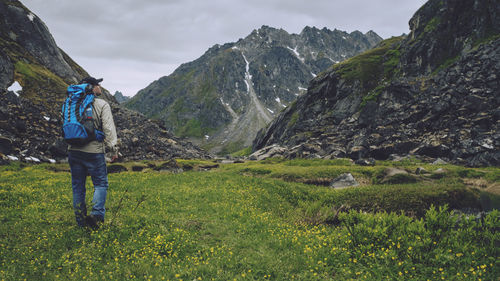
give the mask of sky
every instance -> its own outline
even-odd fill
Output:
[[[263,25],[283,29],[290,33],[300,33],[305,26],[334,29],[350,32],[357,30],[365,33],[373,29],[382,39],[409,33],[408,21],[413,15],[426,1],[421,0],[213,0],[22,0],[20,1],[45,23],[59,47],[63,50],[92,76],[105,79],[101,85],[111,92],[120,91],[126,96],[132,96],[155,80],[170,74],[181,64],[197,59],[209,48],[214,45],[238,41]]]

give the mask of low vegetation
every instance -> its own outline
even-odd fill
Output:
[[[393,74],[395,74],[396,68],[399,62],[399,58],[400,54],[399,49],[400,44],[404,37],[400,36],[384,40],[376,47],[359,55],[340,63],[334,65],[334,69],[339,73],[341,77],[350,83],[357,81],[361,84],[365,92],[368,92],[380,84],[380,81],[390,79]]]
[[[203,160],[176,160],[183,173],[156,172],[167,163],[147,161],[120,164],[128,171],[110,175],[106,222],[98,231],[77,228],[73,218],[70,179],[67,164],[32,166],[18,163],[0,167],[0,280],[104,280],[108,279],[173,280],[473,280],[495,280],[499,275],[500,212],[494,210],[481,216],[454,211],[483,208],[481,198],[486,196],[493,202],[498,199],[490,187],[500,184],[499,167],[469,168],[450,165],[430,165],[410,159],[399,162],[381,162],[374,166],[358,166],[345,159],[331,160],[297,160],[269,159],[264,161],[233,164],[224,164]],[[361,185],[355,188],[333,189],[328,187],[328,182],[344,172],[350,172]],[[387,168],[406,170],[413,180],[400,179],[395,183],[380,183]],[[92,189],[89,182],[88,203]]]
[[[52,85],[51,89],[53,88],[61,92],[65,92],[68,84],[60,78],[44,67],[36,64],[28,63],[21,61],[15,62],[15,78],[20,81],[21,84],[29,88],[33,88],[37,85],[43,84]],[[35,93],[29,93],[32,94],[37,94]]]

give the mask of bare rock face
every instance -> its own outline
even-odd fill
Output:
[[[89,74],[74,62],[69,56],[59,49],[44,23],[17,0],[0,0],[0,125],[1,153],[9,159],[28,159],[35,162],[52,162],[56,159],[64,159],[67,154],[67,146],[61,138],[62,121],[60,115],[61,106],[66,96],[66,90],[69,84],[73,84]],[[105,90],[102,97],[110,103],[117,128],[118,137],[121,141],[120,151],[124,160],[186,158],[207,158],[212,156],[197,147],[168,133],[161,123],[152,121],[142,115],[124,108]],[[7,90],[16,81],[23,89],[16,92]]]
[[[413,155],[426,158],[439,158],[456,163],[475,166],[500,164],[500,80],[497,76],[500,71],[500,5],[494,1],[439,1],[431,0],[420,9],[411,20],[411,34],[406,37],[395,37],[384,41],[375,48],[345,62],[336,65],[312,81],[306,94],[298,98],[296,102],[284,110],[267,128],[260,131],[253,143],[253,151],[274,144],[289,148],[308,145],[319,147],[317,154],[322,158],[349,157],[355,160],[369,157],[384,160],[396,155]]]
[[[498,23],[500,18],[498,1],[487,0],[461,1],[438,1],[432,0],[423,5],[409,21],[411,31],[408,37],[407,42],[401,56],[401,63],[406,66],[404,70],[407,75],[416,75],[429,74],[441,65],[474,48],[477,42],[497,34],[499,29]]]
[[[5,89],[11,85],[7,85],[10,83],[14,73],[14,68],[12,63],[11,62],[9,57],[4,52],[0,50],[0,88]]]
[[[68,62],[64,57],[63,53],[56,44],[54,39],[45,25],[37,16],[32,13],[18,1],[8,1],[2,0],[0,3],[0,33],[3,41],[4,39],[16,44],[28,54],[37,60],[51,71],[64,79],[74,83],[81,79],[81,74],[69,65],[73,62]]]

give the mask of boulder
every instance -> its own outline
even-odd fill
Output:
[[[180,168],[175,159],[172,159],[159,165],[158,167],[154,168],[154,170],[159,171],[165,172],[180,173],[184,171],[182,170],[184,169]]]
[[[287,149],[278,145],[272,145],[263,148],[251,154],[249,157],[250,160],[263,160],[268,158],[277,157],[283,157],[283,155],[287,150]]]
[[[423,174],[427,174],[429,173],[426,169],[422,167],[418,167],[415,172],[415,174],[419,175]]]
[[[351,173],[344,173],[342,174],[336,178],[330,183],[330,187],[335,188],[339,188],[352,187],[359,186],[359,184],[352,175]]]
[[[382,184],[400,184],[413,183],[417,182],[417,180],[414,176],[409,174],[408,172],[404,170],[391,167],[384,170],[383,175],[383,179],[379,182]]]
[[[440,158],[438,158],[431,164],[434,165],[443,165],[448,164],[447,162]]]
[[[356,165],[367,166],[375,166],[376,161],[374,161],[376,160],[372,158],[369,158],[365,159],[359,159],[354,162]]]
[[[435,179],[439,179],[445,177],[448,171],[447,170],[442,168],[438,168],[438,169],[432,172],[430,176],[431,178]]]

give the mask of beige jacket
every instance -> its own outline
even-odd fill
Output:
[[[99,98],[95,98],[93,105],[93,109],[94,125],[96,129],[101,130],[101,126],[105,136],[104,142],[93,141],[83,146],[79,146],[69,145],[68,150],[75,150],[90,153],[105,153],[105,146],[109,148],[112,152],[116,150],[117,138],[116,129],[113,118],[110,106],[105,100]]]

